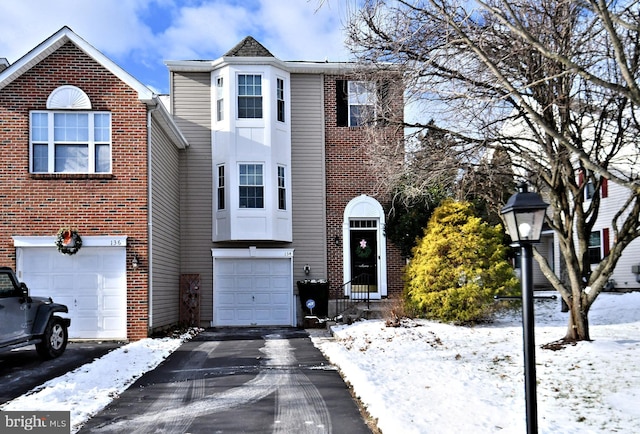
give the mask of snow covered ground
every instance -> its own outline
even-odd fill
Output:
[[[314,342],[341,372],[384,433],[525,433],[525,408],[523,378],[522,330],[519,310],[491,324],[467,328],[420,320],[410,322],[404,327],[388,328],[382,320],[362,321],[349,326],[335,326],[333,340],[314,332]],[[590,313],[592,342],[582,342],[558,351],[542,350],[539,345],[557,340],[564,335],[567,323],[566,314],[560,312],[558,301],[536,301],[536,364],[538,384],[539,433],[639,433],[640,428],[640,294],[607,294],[600,295]],[[48,382],[25,395],[3,405],[0,410],[70,410],[74,432],[145,372],[155,367],[190,336],[184,335],[178,338],[147,339],[124,346],[91,363],[63,376]]]
[[[332,363],[338,366],[372,416],[378,419],[378,427],[385,433],[526,433],[522,327],[521,315],[518,311],[501,318],[493,324],[466,328],[425,321],[411,322],[408,327],[387,328],[382,321],[367,321],[335,328],[335,340],[316,339],[317,344]],[[590,312],[591,342],[581,342],[558,351],[544,350],[540,346],[557,340],[566,334],[567,314],[560,312],[559,301],[535,301],[535,324],[538,417],[539,433],[640,433],[640,293],[624,294],[605,293],[599,296]]]

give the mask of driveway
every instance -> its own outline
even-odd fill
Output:
[[[69,342],[65,351],[60,357],[52,360],[42,360],[38,355],[34,345],[27,346],[13,351],[0,353],[0,394],[0,404],[7,402],[20,396],[51,379],[58,377],[96,359],[101,357],[113,349],[119,347],[123,343],[111,342]]]
[[[297,433],[371,433],[338,372],[325,359],[304,330],[285,328],[235,328],[231,329],[209,329],[184,344],[157,368],[143,376],[102,412],[90,420],[80,432],[85,433],[116,432],[137,433]]]

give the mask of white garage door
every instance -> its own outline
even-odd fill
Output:
[[[126,339],[126,247],[83,247],[74,255],[67,255],[59,253],[56,248],[46,247],[30,247],[22,249],[20,264],[21,278],[29,287],[32,295],[53,297],[54,301],[68,305],[71,322],[69,337],[73,339]]]
[[[214,317],[213,324],[217,326],[249,326],[294,325],[292,275],[290,258],[214,258]]]

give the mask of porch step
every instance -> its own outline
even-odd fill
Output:
[[[391,307],[392,301],[385,299],[383,300],[371,300],[367,306],[367,302],[361,302],[356,304],[346,311],[339,315],[342,323],[350,324],[361,319],[382,319],[386,317]],[[336,316],[336,313],[335,313],[329,316]],[[330,315],[332,309],[330,305]]]

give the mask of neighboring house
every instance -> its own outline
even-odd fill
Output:
[[[614,242],[614,233],[612,222],[630,196],[628,189],[606,179],[602,179],[599,193],[600,201],[598,214],[589,241],[589,260],[592,271],[602,259],[607,256]],[[626,247],[618,261],[608,284],[603,288],[607,291],[623,291],[640,290],[640,239],[635,239]],[[563,267],[557,234],[548,228],[543,230],[540,241],[535,247],[542,256],[546,258],[553,271],[559,278],[563,279]],[[635,173],[639,156],[634,145],[618,150],[618,154],[609,163],[608,169],[622,173]],[[542,273],[538,264],[534,260],[533,273],[533,284],[535,289],[549,289],[553,286]],[[518,120],[508,124],[503,128],[507,136],[519,137],[522,131],[528,131],[526,127],[519,124],[523,120]],[[595,193],[593,184],[589,183],[584,188],[585,195],[583,205],[587,209],[591,204],[591,200]],[[520,179],[526,179],[529,174],[520,168],[528,166],[525,161],[520,161],[512,167]],[[576,167],[575,172],[576,180],[580,186],[585,184],[585,175]],[[511,152],[512,161],[518,161],[517,153]],[[625,215],[618,216],[618,222],[622,221]],[[516,267],[519,272],[520,263],[516,261]],[[582,132],[588,134],[588,127]],[[540,192],[544,200],[545,192]]]
[[[138,339],[148,336],[150,330],[178,323],[177,289],[180,277],[180,195],[179,174],[180,156],[188,144],[155,93],[119,67],[65,26],[13,64],[0,60],[0,197],[2,233],[0,237],[0,265],[15,267],[19,278],[27,283],[34,295],[51,295],[56,301],[68,305],[71,319],[70,338],[93,339]],[[83,243],[74,255],[59,252],[56,243],[61,228],[75,229]]]
[[[611,223],[623,204],[628,200],[629,190],[613,182],[608,182],[605,178],[600,188],[600,210],[591,234],[589,244],[589,259],[592,269],[609,253],[614,241],[614,235]],[[625,291],[640,290],[640,239],[635,239],[625,249],[617,263],[608,285],[605,290]],[[548,246],[553,248],[553,257],[554,270],[561,270],[559,246],[554,236]],[[585,206],[589,206],[593,191],[593,187],[588,185],[585,191],[586,198]]]
[[[353,285],[345,284],[364,272],[370,275],[371,298],[381,299],[401,292],[403,260],[398,249],[386,241],[384,203],[388,198],[375,195],[375,174],[369,173],[367,163],[367,138],[358,113],[369,113],[373,96],[396,97],[392,108],[403,111],[402,90],[389,92],[390,82],[364,82],[355,78],[354,64],[321,62],[289,62],[279,60],[253,38],[247,37],[219,59],[211,61],[169,61],[171,112],[190,145],[181,158],[181,273],[198,275],[202,292],[201,321],[214,326],[301,325],[301,307],[297,297],[296,282],[303,279],[328,279],[333,296],[352,295]],[[399,129],[392,139],[403,140]]]

